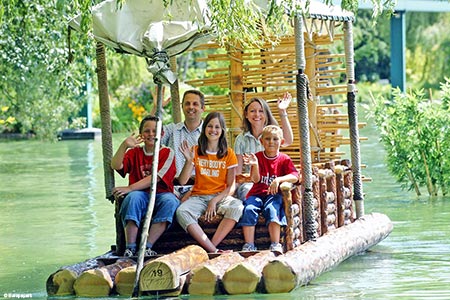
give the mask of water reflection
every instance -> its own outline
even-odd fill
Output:
[[[0,296],[28,295],[41,299],[46,298],[45,283],[47,277],[61,266],[75,263],[106,252],[115,241],[114,222],[114,207],[104,196],[101,145],[100,141],[67,141],[50,144],[38,141],[17,141],[0,144]],[[394,230],[389,237],[367,253],[350,258],[332,270],[315,279],[308,285],[288,294],[272,295],[216,296],[210,299],[422,299],[450,299],[450,261],[448,254],[450,247],[450,236],[448,225],[450,218],[450,197],[431,198],[423,197],[418,198],[411,192],[403,191],[386,170],[383,159],[384,155],[383,148],[378,144],[375,128],[368,126],[361,135],[369,137],[369,141],[361,144],[363,156],[362,163],[366,165],[363,174],[372,178],[372,182],[364,184],[366,213],[375,212],[386,213],[394,223]],[[126,182],[119,177],[115,177],[119,185]],[[117,137],[116,141],[121,141],[124,137]],[[193,299],[206,297],[188,297]],[[177,299],[188,299],[184,296]]]

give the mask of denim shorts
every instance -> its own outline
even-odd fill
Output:
[[[246,199],[243,203],[244,205],[244,209],[242,217],[239,223],[239,226],[254,226],[258,223],[259,213],[262,211],[263,216],[265,219],[267,225],[272,222],[274,222],[282,226],[287,225],[285,213],[283,206],[282,195],[280,194],[276,194],[274,195],[265,195],[251,196]]]
[[[142,220],[144,220],[147,212],[149,200],[149,193],[144,191],[132,191],[124,198],[119,212],[124,228],[128,221],[133,221],[139,227]],[[169,226],[173,221],[176,209],[179,207],[180,202],[176,196],[172,193],[167,192],[165,193],[158,193],[155,197],[155,203],[151,223],[157,223],[168,222]]]

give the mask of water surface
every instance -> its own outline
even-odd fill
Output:
[[[0,141],[0,298],[46,298],[45,283],[49,275],[57,270],[60,266],[73,264],[104,253],[115,243],[114,206],[105,198],[101,141],[65,141],[54,143],[35,141]],[[424,196],[417,198],[413,193],[401,190],[399,186],[387,172],[384,162],[384,153],[372,126],[361,131],[361,136],[369,136],[370,140],[362,144],[364,175],[372,178],[372,182],[364,184],[366,213],[379,212],[388,215],[394,223],[394,229],[390,236],[368,252],[351,258],[312,281],[308,286],[302,287],[291,293],[278,295],[218,296],[208,299],[372,299],[450,299],[450,236],[449,232],[450,212],[450,197],[429,198]],[[115,147],[125,136],[114,136]],[[124,180],[116,176],[116,184],[125,184]]]

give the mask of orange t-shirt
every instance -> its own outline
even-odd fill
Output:
[[[229,169],[237,167],[237,158],[232,148],[228,148],[228,154],[222,158],[219,159],[215,153],[207,153],[207,155],[202,156],[198,156],[197,149],[198,146],[194,146],[194,158],[193,162],[195,170],[195,180],[191,195],[210,195],[222,192],[227,186],[227,173]]]

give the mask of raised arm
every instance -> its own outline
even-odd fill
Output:
[[[125,139],[121,144],[114,155],[111,160],[111,167],[115,170],[121,170],[123,167],[123,159],[127,150],[130,148],[134,148],[138,146],[143,142],[143,140],[139,134],[136,138],[133,132],[133,134]]]
[[[251,153],[252,154],[244,154],[243,156],[243,160],[244,164],[247,164],[251,166],[250,171],[250,177],[253,183],[254,182],[255,183],[260,181],[260,176],[259,171],[258,160],[255,154]]]
[[[187,142],[188,141],[183,141],[181,145],[179,150],[181,151],[185,158],[185,163],[182,170],[179,175],[178,180],[181,185],[185,185],[188,181],[192,173],[193,167],[194,169],[193,162],[194,156],[193,147],[190,148]]]
[[[292,102],[292,98],[291,93],[287,92],[283,95],[283,99],[278,98],[278,103],[277,101],[279,113],[281,120],[281,124],[283,132],[284,142],[282,145],[284,147],[291,145],[293,141],[293,133],[291,125],[288,117],[287,108],[289,107],[291,100]]]

